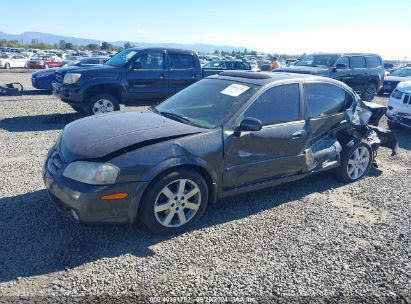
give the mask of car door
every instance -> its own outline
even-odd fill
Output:
[[[131,64],[131,67],[127,73],[128,97],[129,97],[128,104],[155,104],[165,99],[169,95],[168,88],[168,80],[166,76],[165,63],[165,55],[164,51],[158,50],[151,50],[138,53]]]
[[[350,65],[348,56],[342,56],[337,60],[335,64],[335,68],[333,68],[332,74],[332,78],[343,82],[347,84],[350,81],[351,73]]]
[[[267,89],[238,117],[237,124],[244,117],[258,118],[263,124],[261,131],[247,132],[237,132],[229,129],[225,130],[224,147],[224,164],[223,187],[227,189],[243,186],[294,174],[301,172],[305,165],[305,159],[303,152],[306,145],[308,132],[301,105],[299,84],[295,83],[275,86]]]
[[[171,51],[167,53],[168,72],[167,70],[166,75],[168,80],[169,90],[169,95],[173,95],[191,84],[197,81],[201,78],[199,74],[202,68],[198,65],[198,61],[195,59],[193,54],[181,53]]]
[[[368,76],[367,69],[365,65],[365,60],[364,56],[350,56],[351,75],[347,83],[347,84],[357,92],[362,92],[366,83]]]
[[[353,99],[352,95],[342,88],[334,84],[319,82],[315,82],[311,83],[304,83],[303,87],[306,118],[309,126],[309,144],[314,143],[317,139],[326,134],[332,129],[338,126],[344,118],[345,114],[345,109],[351,106]]]

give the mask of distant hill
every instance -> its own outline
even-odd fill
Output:
[[[94,39],[81,38],[66,36],[37,32],[25,32],[18,35],[8,34],[0,31],[0,39],[15,40],[22,41],[23,43],[30,44],[34,38],[41,42],[51,44],[59,43],[60,40],[65,40],[63,41],[79,45],[85,45],[95,43],[99,44],[103,41]],[[217,49],[220,51],[225,51],[229,52],[236,51],[242,51],[246,48],[242,47],[236,47],[224,45],[217,45],[197,43],[195,44],[162,43],[161,43],[130,42],[139,47],[156,47],[161,46],[173,48],[190,49],[198,52],[213,53]],[[108,42],[117,46],[123,46],[126,41],[121,41],[109,42]]]

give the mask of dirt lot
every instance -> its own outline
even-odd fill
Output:
[[[8,302],[23,297],[30,300],[40,296],[99,296],[118,295],[146,300],[166,300],[197,301],[266,301],[270,299],[282,299],[286,302],[295,301],[315,301],[319,298],[349,302],[361,301],[372,303],[394,300],[411,302],[411,182],[411,130],[396,130],[401,147],[399,155],[392,157],[388,149],[381,149],[378,158],[379,168],[371,170],[367,177],[356,183],[345,185],[336,181],[327,173],[284,185],[220,201],[217,206],[209,208],[201,221],[190,232],[170,238],[153,236],[141,230],[138,225],[83,227],[75,224],[53,207],[44,188],[41,176],[42,164],[47,151],[65,124],[82,117],[53,96],[38,91],[29,91],[28,95],[17,97],[0,97],[0,293]],[[30,90],[30,73],[2,72],[0,76],[0,84],[17,80]],[[385,105],[386,98],[378,97],[376,101]],[[149,299],[153,297],[187,297]],[[128,111],[136,108],[121,108]]]

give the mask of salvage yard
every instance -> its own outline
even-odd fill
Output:
[[[22,96],[0,98],[0,294],[12,300],[17,297],[54,296],[81,296],[124,295],[147,299],[151,297],[185,297],[190,300],[200,297],[248,297],[250,301],[266,300],[279,297],[288,300],[324,298],[346,300],[360,297],[367,303],[384,302],[388,299],[401,299],[411,302],[411,182],[411,131],[404,129],[395,130],[400,146],[399,154],[393,157],[390,150],[381,147],[377,160],[380,168],[373,168],[365,179],[346,185],[334,180],[329,172],[287,184],[222,200],[215,206],[210,206],[198,224],[186,234],[170,237],[152,236],[136,225],[80,226],[71,222],[67,216],[56,210],[49,199],[42,180],[42,165],[48,149],[66,124],[82,117],[52,95],[34,90],[30,83],[31,72],[0,72],[0,85],[10,82],[21,82],[28,91]],[[386,105],[387,97],[377,97],[374,101]],[[122,107],[121,111],[133,111],[142,109]],[[387,127],[384,117],[380,125]]]

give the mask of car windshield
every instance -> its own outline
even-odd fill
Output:
[[[75,61],[71,61],[64,65],[67,66],[74,66],[81,63],[81,61],[77,60],[73,60]]]
[[[121,67],[127,64],[134,56],[134,55],[138,53],[138,51],[134,49],[126,49],[109,59],[106,63],[107,64],[112,66]]]
[[[169,118],[188,124],[194,125],[199,127],[211,129],[222,125],[223,121],[231,114],[239,108],[254,93],[258,86],[249,84],[244,84],[226,80],[210,79],[204,79],[181,91],[168,99],[153,109],[153,111]]]
[[[336,55],[308,55],[296,63],[295,66],[300,66],[321,67],[329,67],[333,66],[338,58],[338,56]]]
[[[407,77],[411,77],[411,69],[400,69],[393,71],[390,75],[390,76]]]
[[[224,61],[211,61],[207,63],[203,66],[206,68],[213,68],[224,67]]]
[[[41,60],[47,60],[51,57],[47,56],[39,56],[37,57],[36,58],[36,59]]]

